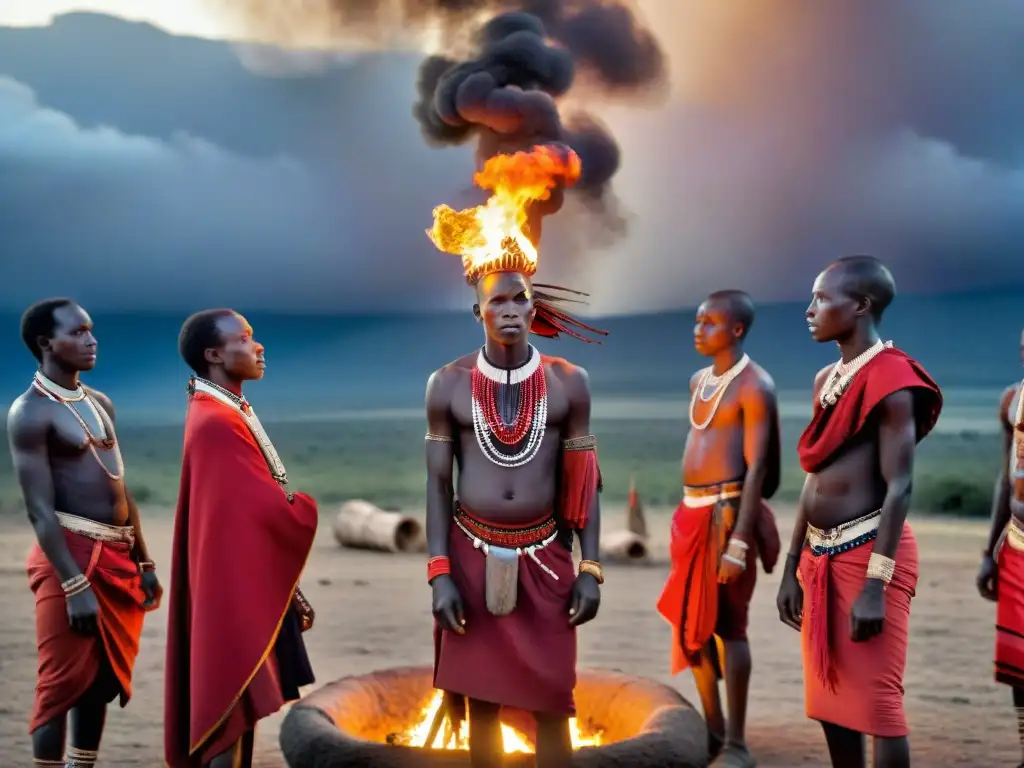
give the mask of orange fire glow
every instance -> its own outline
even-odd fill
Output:
[[[419,719],[407,735],[409,746],[445,750],[468,750],[468,723],[463,721],[458,732],[454,733],[449,729],[440,729],[432,743],[427,745],[432,724],[443,703],[443,692],[436,691],[429,703],[422,711]],[[515,729],[503,723],[501,727],[505,754],[518,753],[532,754],[534,750],[528,740]],[[597,734],[586,736],[582,733],[575,718],[570,720],[570,733],[573,749],[601,745],[601,735]]]
[[[481,170],[474,175],[474,183],[482,189],[494,191],[492,195],[484,205],[458,211],[445,204],[433,210],[434,224],[426,233],[438,250],[461,256],[467,280],[473,282],[486,272],[501,269],[521,271],[529,275],[536,273],[538,256],[536,248],[523,231],[527,221],[527,207],[531,202],[546,200],[557,185],[572,186],[579,178],[582,170],[580,158],[572,150],[540,145],[528,151],[500,155],[490,158]]]

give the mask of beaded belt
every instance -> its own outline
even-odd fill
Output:
[[[740,497],[743,485],[742,481],[731,481],[707,486],[691,487],[684,487],[683,504],[689,508],[703,508],[717,502]]]
[[[111,543],[124,543],[134,548],[135,538],[135,532],[133,526],[115,526],[102,523],[86,518],[57,511],[56,516],[61,526],[66,530],[93,540]]]
[[[524,527],[505,527],[484,523],[470,514],[457,504],[454,520],[457,526],[473,543],[475,548],[480,549],[486,554],[493,548],[511,551],[521,556],[526,555],[536,562],[544,571],[557,580],[558,576],[536,557],[536,552],[545,548],[558,538],[557,523],[553,515],[542,522]]]
[[[881,509],[831,529],[820,529],[808,524],[806,539],[814,556],[830,556],[850,550],[876,538],[880,521]]]

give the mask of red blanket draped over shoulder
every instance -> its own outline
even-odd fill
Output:
[[[172,768],[197,765],[212,741],[225,747],[261,719],[283,706],[272,651],[314,540],[317,524],[316,501],[298,492],[290,504],[284,489],[273,478],[257,443],[239,412],[199,392],[192,397],[186,419],[183,461],[172,552],[165,686],[165,758]]]
[[[863,429],[875,407],[888,396],[903,389],[913,389],[918,442],[931,431],[938,419],[943,403],[942,395],[937,385],[919,363],[898,349],[888,348],[878,354],[861,369],[834,406],[823,408],[815,398],[813,418],[801,436],[797,447],[802,469],[808,473],[816,473],[830,462],[839,451]]]

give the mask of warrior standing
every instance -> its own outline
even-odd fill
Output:
[[[90,316],[70,299],[50,299],[36,303],[24,313],[21,323],[21,338],[40,364],[30,387],[10,407],[7,433],[14,465],[37,542],[28,555],[27,570],[36,605],[38,676],[30,728],[35,766],[93,766],[97,759],[108,703],[119,697],[123,708],[131,697],[132,670],[138,653],[145,612],[158,606],[162,592],[142,534],[137,507],[124,482],[124,468],[114,428],[114,409],[109,397],[80,383],[79,374],[95,368],[97,345]],[[66,715],[70,712],[70,735],[65,753]]]
[[[317,530],[317,504],[305,494],[286,491],[286,470],[253,409],[242,394],[243,382],[261,379],[265,370],[264,347],[255,340],[249,323],[235,311],[224,309],[199,312],[184,322],[179,339],[179,353],[195,374],[189,381],[182,470],[172,549],[165,688],[165,758],[170,768],[247,768],[252,765],[255,724],[299,696],[299,687],[315,681],[301,634],[312,626],[313,612],[297,587]]]
[[[684,497],[672,520],[671,570],[657,609],[672,626],[671,673],[691,666],[709,728],[709,751],[717,766],[744,768],[757,764],[745,744],[745,723],[751,663],[747,631],[749,606],[756,582],[757,553],[769,574],[777,561],[780,545],[773,514],[764,502],[778,487],[780,472],[780,435],[775,388],[771,377],[744,353],[743,345],[754,319],[754,304],[747,293],[732,290],[715,292],[698,308],[694,333],[697,352],[712,359],[714,364],[697,372],[690,381],[690,427],[682,462]],[[716,638],[722,641],[729,718],[723,717],[718,687],[721,667]]]
[[[1024,639],[1024,381],[1007,387],[1000,399],[998,414],[1003,441],[1003,462],[994,489],[992,521],[988,542],[982,554],[982,563],[977,581],[978,590],[985,599],[997,601],[995,659],[995,679],[1011,687],[1018,723],[1018,731],[1024,753]],[[1020,344],[1021,358],[1024,362],[1024,331]]]
[[[593,331],[554,307],[553,287],[532,283],[537,261],[531,243],[505,236],[499,251],[462,254],[466,280],[476,290],[475,317],[484,326],[484,346],[431,374],[426,391],[427,526],[429,557],[427,568],[435,620],[434,686],[444,691],[450,712],[468,702],[471,765],[480,768],[502,765],[501,719],[523,712],[532,714],[538,767],[563,768],[571,757],[569,718],[575,714],[576,628],[597,616],[603,572],[599,562],[599,476],[595,439],[590,433],[591,399],[586,371],[564,360],[543,355],[529,343],[529,332],[555,338],[562,332],[583,339],[576,329]],[[579,537],[582,558],[577,575],[571,555],[573,532]],[[458,489],[453,489],[453,461],[458,465]]]
[[[806,715],[822,723],[833,766],[865,766],[865,734],[873,737],[873,765],[882,768],[903,768],[910,765],[909,732],[903,704],[903,680],[908,648],[910,607],[918,579],[918,546],[906,516],[910,505],[915,447],[935,426],[943,402],[938,386],[915,360],[879,339],[877,327],[897,291],[891,273],[879,260],[864,255],[839,258],[817,277],[806,316],[811,336],[818,342],[837,342],[842,360],[816,374],[813,417],[797,444],[801,465],[807,476],[798,506],[796,524],[777,600],[781,621],[802,632]]]

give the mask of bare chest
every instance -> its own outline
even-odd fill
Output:
[[[717,394],[708,386],[703,393],[698,386],[691,397],[689,411],[691,434],[706,431],[743,429],[743,413],[738,392],[731,388]]]
[[[50,406],[51,416],[51,444],[54,449],[71,453],[81,453],[93,445],[109,444],[115,442],[115,437],[112,424],[101,413],[99,407],[94,405],[88,398],[74,403],[59,404],[55,403]]]

